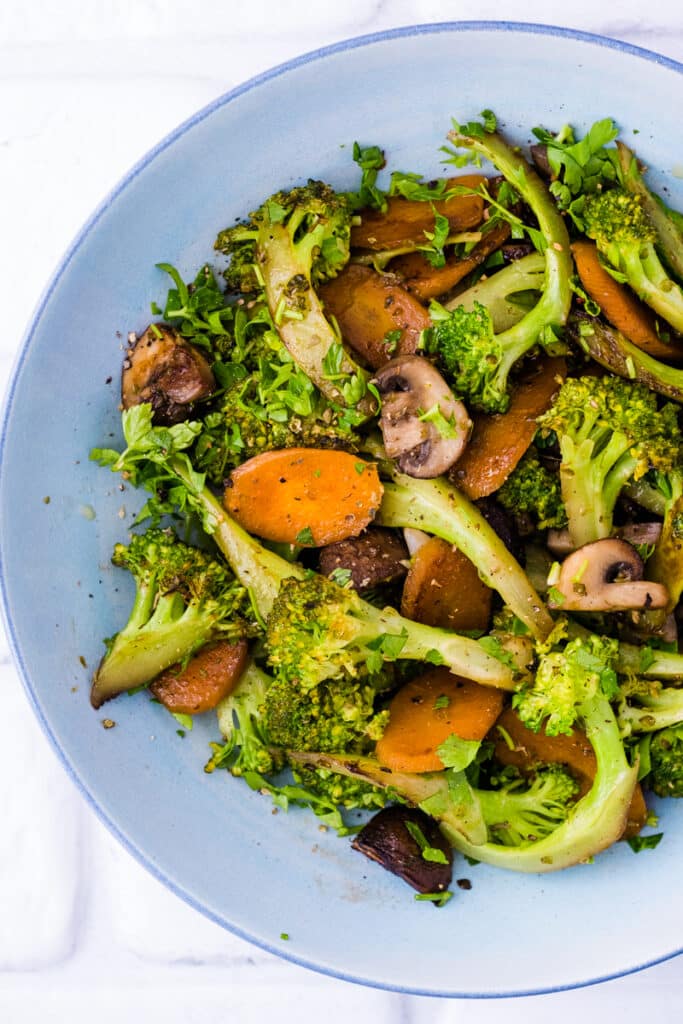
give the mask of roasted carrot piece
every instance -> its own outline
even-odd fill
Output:
[[[446,668],[437,668],[427,672],[403,686],[390,703],[388,724],[382,737],[377,743],[376,756],[381,764],[393,770],[417,773],[442,770],[444,766],[436,751],[449,736],[455,735],[464,740],[480,740],[484,738],[500,713],[505,698],[502,692],[453,675]]]
[[[399,275],[403,280],[405,288],[423,302],[443,295],[452,289],[471,272],[483,263],[486,258],[504,244],[510,233],[509,225],[503,221],[485,233],[467,256],[455,259],[451,257],[442,268],[432,267],[428,260],[419,252],[405,254],[391,261],[389,269]]]
[[[492,591],[480,578],[476,567],[464,554],[440,538],[433,537],[426,541],[413,555],[403,589],[401,611],[404,616],[424,624],[460,631],[487,629],[491,613]]]
[[[395,248],[407,244],[426,244],[425,231],[434,231],[434,212],[429,202],[407,200],[401,197],[388,198],[386,211],[361,210],[361,223],[351,228],[351,247],[378,251]],[[466,194],[435,202],[434,207],[439,214],[448,218],[453,233],[470,229],[480,225],[483,215],[484,201],[479,195]],[[475,190],[486,180],[484,176],[475,174],[461,176],[447,180],[447,188],[460,187]]]
[[[175,665],[164,671],[149,687],[152,694],[173,713],[196,714],[211,710],[234,689],[245,667],[248,653],[248,643],[244,640],[235,642],[220,640],[203,647],[185,666]]]
[[[599,305],[606,319],[634,344],[655,358],[681,361],[683,357],[683,348],[679,345],[665,343],[658,334],[656,315],[628,287],[617,282],[604,268],[600,262],[597,248],[593,242],[581,240],[573,243],[571,247],[580,281],[587,294]]]
[[[337,277],[320,288],[319,293],[324,303],[325,314],[335,316],[344,340],[374,369],[378,369],[396,355],[413,354],[417,350],[421,333],[431,322],[427,310],[392,277],[380,274],[370,267],[358,264],[349,264]]]
[[[537,428],[536,418],[548,408],[566,373],[566,364],[563,358],[543,358],[526,378],[517,382],[512,389],[510,406],[505,413],[490,415],[480,414],[474,417],[474,427],[467,449],[450,472],[450,479],[472,500],[490,495],[501,487],[531,444]]]
[[[508,706],[502,713],[496,722],[490,737],[495,741],[494,757],[503,764],[515,766],[522,771],[531,769],[540,762],[560,764],[566,766],[579,784],[578,798],[586,794],[591,787],[597,770],[597,762],[592,746],[582,731],[574,729],[570,735],[547,736],[544,730],[533,732],[522,723],[514,710]],[[648,814],[642,790],[638,783],[632,798],[623,839],[636,835],[645,824]]]
[[[359,534],[373,519],[381,501],[383,490],[375,464],[366,462],[351,454],[334,450],[293,448],[263,453],[247,461],[233,471],[224,493],[224,506],[245,530],[264,539],[308,547],[328,545]]]

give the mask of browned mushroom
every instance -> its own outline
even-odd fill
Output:
[[[419,892],[424,893],[446,892],[452,878],[453,851],[434,820],[416,808],[394,805],[383,809],[368,822],[353,840],[352,847],[404,880]]]
[[[361,591],[380,585],[394,582],[404,577],[407,571],[408,549],[399,535],[390,529],[375,527],[370,527],[364,534],[322,547],[319,554],[319,572],[328,577],[338,569],[347,570],[350,574],[350,582],[354,589]]]
[[[382,399],[380,423],[387,455],[395,459],[399,469],[408,475],[420,478],[434,478],[446,472],[457,460],[465,449],[471,433],[472,424],[465,405],[455,398],[442,376],[428,360],[418,356],[399,356],[381,368],[374,380]]]
[[[646,610],[666,607],[669,597],[667,588],[661,584],[644,580],[644,563],[637,551],[625,541],[617,538],[606,538],[580,547],[567,557],[561,565],[557,579],[549,592],[549,605],[569,611],[593,611]]]
[[[645,545],[656,545],[661,535],[662,527],[661,522],[644,522],[624,525],[616,531],[616,535],[634,546]],[[546,542],[548,548],[556,557],[563,557],[571,553],[574,549],[570,534],[568,529],[552,529],[548,531]]]
[[[154,324],[147,328],[127,353],[122,372],[122,404],[125,409],[144,403],[151,403],[154,422],[163,425],[171,425],[188,418],[191,413],[193,404],[208,397],[216,388],[214,376],[209,364],[203,355],[172,329],[164,325]]]

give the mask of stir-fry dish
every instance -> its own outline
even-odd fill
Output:
[[[315,180],[271,195],[245,220],[218,233],[215,258],[187,284],[172,264],[158,265],[173,281],[163,308],[153,303],[154,322],[130,337],[122,372],[123,450],[95,449],[91,457],[148,493],[128,542],[115,545],[113,563],[133,576],[136,592],[128,623],[108,642],[91,687],[93,707],[125,693],[153,699],[174,714],[181,737],[200,713],[218,717],[205,772],[238,777],[282,807],[304,806],[418,891],[416,898],[441,905],[449,899],[454,855],[520,872],[549,872],[586,862],[621,839],[637,852],[658,845],[655,797],[683,797],[683,655],[677,648],[683,578],[683,218],[649,188],[647,170],[607,118],[582,136],[538,128],[526,154],[506,140],[490,110],[477,122],[454,124],[440,157],[454,175],[426,182],[419,173],[388,170],[380,147],[353,145],[361,180],[355,193]]]

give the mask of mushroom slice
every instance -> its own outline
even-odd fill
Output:
[[[381,810],[365,825],[352,842],[352,847],[404,880],[420,893],[441,892],[447,890],[452,878],[453,851],[435,821],[417,808],[392,805]]]
[[[122,372],[122,404],[125,409],[144,403],[151,403],[155,424],[171,425],[188,418],[194,403],[209,396],[216,388],[214,376],[209,363],[200,352],[169,327],[155,324],[147,328],[127,353]]]
[[[554,601],[550,590],[550,606],[569,611],[605,611],[646,610],[666,607],[669,599],[667,588],[661,584],[644,580],[644,563],[637,551],[626,541],[616,538],[606,538],[580,547],[567,557],[561,566],[555,588],[559,595]]]
[[[405,355],[392,360],[380,369],[374,380],[382,399],[380,423],[387,455],[395,460],[401,472],[417,478],[434,478],[446,472],[457,460],[465,449],[471,433],[472,423],[464,404],[456,399],[441,375],[427,359],[417,356]]]

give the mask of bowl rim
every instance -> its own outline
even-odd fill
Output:
[[[445,33],[512,32],[565,39],[615,50],[683,74],[683,63],[643,47],[591,32],[542,23],[486,20],[466,20],[410,24],[352,37],[305,52],[255,75],[215,98],[182,122],[142,156],[104,197],[71,241],[49,278],[35,306],[16,352],[3,399],[0,424],[0,490],[3,482],[8,426],[18,378],[46,306],[78,250],[116,199],[156,157],[216,110],[265,83],[304,65],[347,51],[400,38]],[[549,994],[583,988],[630,975],[667,961],[683,953],[683,947],[633,966],[578,981],[529,989],[493,992],[463,992],[394,984],[351,974],[325,966],[256,937],[186,892],[179,883],[157,867],[153,861],[103,808],[83,777],[74,767],[43,712],[16,638],[7,585],[0,551],[0,612],[13,659],[30,705],[57,758],[89,807],[110,832],[135,860],[177,897],[215,923],[253,945],[286,961],[336,979],[401,994],[464,999],[497,999]]]

